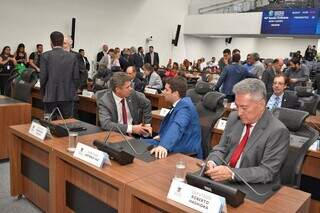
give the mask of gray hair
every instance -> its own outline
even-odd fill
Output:
[[[260,58],[259,54],[255,52],[256,53],[252,53],[251,55],[255,61],[256,61],[260,60]]]
[[[261,80],[253,78],[247,78],[249,79],[245,79],[239,82],[233,87],[233,91],[236,95],[239,94],[249,94],[251,95],[253,99],[258,101],[262,99],[266,100],[266,89],[265,84]]]

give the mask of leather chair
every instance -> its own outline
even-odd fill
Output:
[[[30,102],[31,100],[31,93],[32,89],[36,83],[37,79],[36,75],[38,74],[32,69],[26,69],[26,71],[21,75],[21,79],[20,77],[17,77],[13,80],[12,85],[12,93],[11,97],[18,100],[25,102]]]
[[[196,88],[188,89],[186,95],[186,96],[190,97],[192,101],[195,105],[198,103],[203,100],[204,95],[211,91],[212,91],[211,84],[207,82],[198,82],[195,87]]]
[[[310,115],[316,115],[317,106],[319,105],[320,100],[320,96],[317,94],[312,93],[312,88],[298,86],[294,88],[297,93],[298,99],[301,104],[300,109],[301,110],[305,111],[310,113]]]
[[[197,111],[199,115],[200,122],[201,128],[202,146],[204,158],[205,158],[209,155],[208,154],[212,147],[211,144],[211,140],[212,130],[215,124],[218,120],[220,118],[221,118],[224,112],[223,100],[225,96],[225,95],[219,92],[213,91],[214,92],[209,92],[203,97],[203,101],[198,103],[196,106]]]
[[[308,112],[293,109],[283,108],[277,108],[273,111],[273,115],[279,119],[288,129],[290,132],[290,142],[288,154],[283,164],[280,172],[281,178],[281,183],[292,187],[299,188],[300,184],[302,164],[309,147],[316,141],[320,134],[314,129],[308,126],[304,122],[309,114]]]

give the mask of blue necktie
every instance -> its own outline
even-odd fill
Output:
[[[273,105],[272,109],[278,108],[279,102],[280,102],[280,98],[281,97],[277,96],[275,97],[275,101]]]

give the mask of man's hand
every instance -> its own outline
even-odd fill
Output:
[[[151,154],[155,153],[155,157],[160,159],[162,158],[166,158],[168,153],[166,148],[165,148],[161,146],[158,146],[154,148],[150,151]]]
[[[296,83],[298,80],[294,78],[292,78],[291,80],[290,78],[290,83]]]
[[[232,178],[232,174],[233,174],[231,170],[226,166],[219,166],[213,167],[213,165],[208,165],[208,168],[205,174],[215,181],[224,181],[231,180]]]
[[[133,125],[132,128],[132,132],[139,135],[145,135],[149,134],[150,128],[152,127],[146,127],[141,124],[137,125]]]

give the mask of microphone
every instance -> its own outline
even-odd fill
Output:
[[[222,163],[226,166],[241,180],[252,192],[258,196],[263,197],[269,194],[269,192],[260,193],[255,190],[244,178],[235,171],[233,170],[232,169],[227,162],[218,155],[215,154],[216,157],[219,158],[220,161],[222,161]],[[272,191],[275,191],[279,189],[281,185],[279,184],[272,186]]]
[[[49,120],[50,123],[52,118],[52,117],[57,110],[59,114],[59,115],[63,121],[65,123],[63,123],[65,128],[68,132],[69,134],[69,127],[68,129],[67,124],[63,116],[62,115],[62,114],[58,107],[55,107],[53,111],[51,113],[48,120]]]
[[[145,153],[147,151],[141,152],[137,152],[136,150],[132,145],[127,139],[126,137],[121,130],[117,124],[116,127],[118,131],[121,135],[125,141],[133,151],[136,155],[140,155]]]
[[[207,165],[208,159],[204,161],[199,174],[200,177],[203,177],[204,175],[205,170]]]

